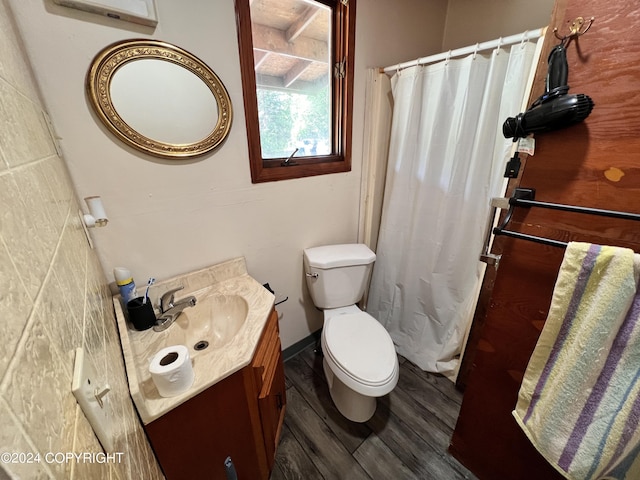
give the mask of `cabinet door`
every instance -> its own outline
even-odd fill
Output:
[[[265,326],[255,354],[251,364],[255,376],[257,392],[262,392],[264,383],[266,382],[270,373],[272,373],[269,369],[271,363],[273,363],[273,352],[276,341],[279,341],[278,322],[277,312],[273,310]]]
[[[277,312],[273,310],[266,324],[251,366],[253,370],[257,395],[257,405],[259,412],[263,438],[269,471],[272,467],[283,421],[286,401],[284,369],[278,327],[278,317]]]
[[[283,422],[286,404],[285,378],[279,337],[274,345],[269,364],[267,376],[258,400],[263,429],[265,447],[269,469],[272,468]]]
[[[253,372],[247,367],[219,382],[144,427],[167,480],[223,480],[227,478],[224,462],[227,456],[231,457],[240,479],[265,480],[270,476],[260,426],[260,418],[256,402],[257,392],[248,386],[253,386]]]

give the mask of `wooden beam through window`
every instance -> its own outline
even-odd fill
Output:
[[[288,42],[294,42],[304,31],[320,12],[320,9],[313,6],[308,6],[302,14],[288,29],[285,36]]]
[[[283,81],[285,88],[291,86],[308,68],[312,63],[312,62],[304,60],[299,60],[286,74]]]
[[[304,36],[299,37],[295,43],[288,42],[285,33],[280,30],[262,25],[255,24],[252,28],[252,37],[254,50],[260,50],[289,56],[304,60],[327,63],[329,58],[329,51],[327,43]]]

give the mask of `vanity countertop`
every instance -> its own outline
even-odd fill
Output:
[[[144,424],[149,423],[225,378],[246,366],[251,362],[265,324],[274,306],[274,296],[247,273],[245,260],[241,257],[217,265],[160,282],[151,287],[150,298],[154,306],[158,304],[158,300],[164,292],[182,285],[184,289],[176,293],[176,300],[193,294],[198,300],[216,295],[222,298],[241,297],[247,304],[246,318],[231,340],[222,346],[212,346],[200,351],[194,350],[194,345],[188,344],[189,328],[188,309],[164,332],[156,332],[152,329],[137,332],[125,318],[119,294],[113,297],[114,305],[131,395]],[[185,344],[189,351],[195,375],[194,383],[187,391],[177,396],[166,398],[159,395],[148,370],[149,364],[157,352],[168,345]]]

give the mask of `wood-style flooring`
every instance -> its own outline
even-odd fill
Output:
[[[293,479],[356,480],[360,479],[373,480],[456,480],[477,478],[448,454],[447,450],[459,410],[462,396],[446,378],[423,371],[404,358],[400,358],[400,374],[398,385],[390,394],[378,399],[378,406],[373,418],[362,425],[345,419],[333,405],[322,368],[322,356],[314,352],[314,346],[310,346],[294,357],[285,362],[287,401],[285,420],[271,480]]]

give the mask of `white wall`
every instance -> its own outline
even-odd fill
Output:
[[[549,23],[555,0],[449,0],[448,4],[446,26],[442,46],[442,51],[458,48],[515,34],[547,26]]]
[[[255,185],[250,180],[233,0],[155,0],[160,21],[156,30],[59,6],[48,0],[8,0],[14,12],[48,110],[52,118],[79,197],[101,195],[110,219],[108,227],[91,231],[107,278],[112,279],[113,266],[130,267],[139,286],[150,276],[162,279],[242,255],[246,257],[250,273],[260,282],[267,282],[290,300],[280,306],[282,346],[287,347],[321,327],[321,315],[312,306],[303,283],[302,248],[321,244],[355,241],[357,233],[363,128],[365,68],[383,66],[439,51],[443,36],[447,2],[443,0],[399,0],[391,3],[385,0],[358,0],[352,172]],[[227,141],[213,153],[192,161],[166,161],[147,156],[124,146],[108,133],[93,114],[84,94],[84,77],[94,55],[107,45],[126,38],[150,37],[172,43],[192,52],[213,68],[228,89],[234,108],[233,124]]]

